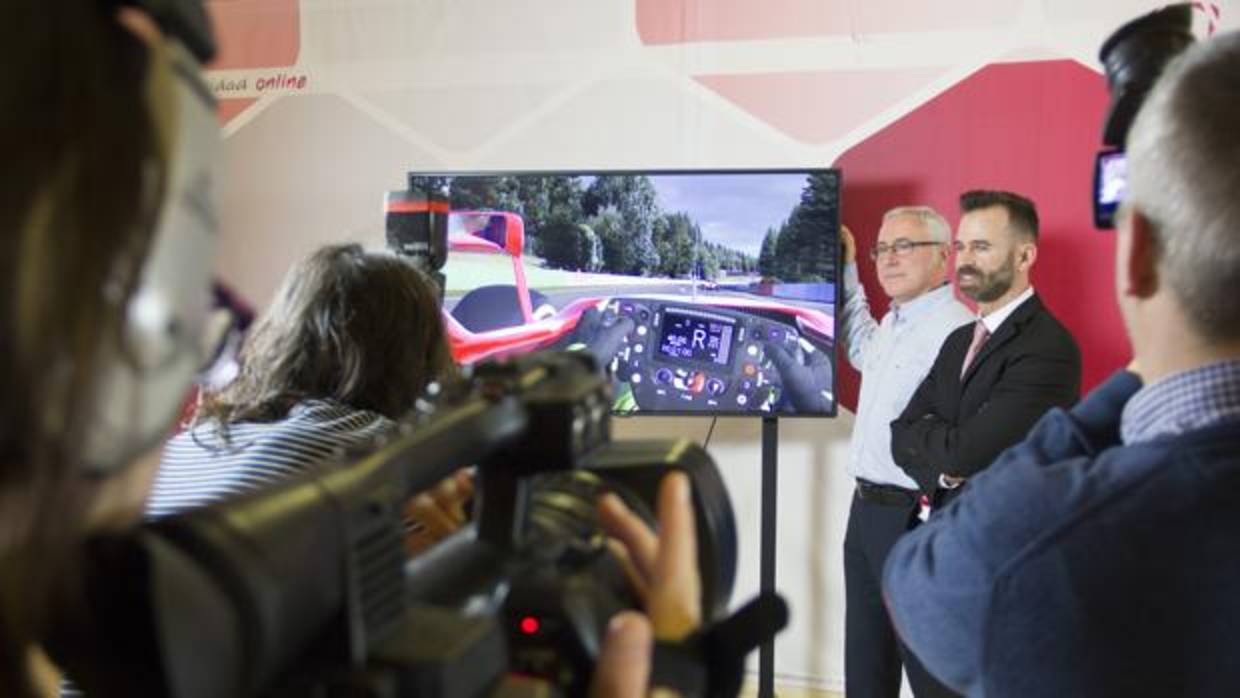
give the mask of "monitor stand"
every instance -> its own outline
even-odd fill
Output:
[[[762,439],[760,564],[760,593],[775,593],[777,487],[778,419],[774,416],[763,416],[762,421]],[[760,646],[758,698],[774,698],[774,639],[770,638]]]

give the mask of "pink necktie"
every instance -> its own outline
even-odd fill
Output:
[[[989,332],[984,322],[977,320],[975,326],[972,341],[969,347],[961,369],[961,378],[963,378],[974,359],[989,336]]]

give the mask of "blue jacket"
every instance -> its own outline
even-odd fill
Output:
[[[889,554],[884,573],[884,593],[898,633],[933,674],[968,696],[1240,696],[1240,423],[1233,422],[1127,447],[1120,442],[1119,427],[1123,406],[1141,385],[1135,375],[1121,371],[1069,412],[1055,408],[1041,419],[1024,442],[1006,451],[992,466],[971,481],[962,495],[923,526],[904,537]]]

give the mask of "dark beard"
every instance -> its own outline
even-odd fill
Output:
[[[961,292],[975,302],[990,303],[1002,297],[1013,286],[1015,270],[1015,256],[1013,252],[1000,268],[990,273],[983,273],[974,266],[965,266],[957,269],[957,277],[966,272],[972,272],[978,282],[975,286],[968,288],[960,286]]]

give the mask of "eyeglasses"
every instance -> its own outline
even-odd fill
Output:
[[[934,241],[913,241],[901,238],[894,241],[890,244],[884,243],[879,243],[869,250],[871,259],[876,261],[882,256],[889,252],[897,257],[904,257],[911,253],[914,248],[924,246],[938,246],[946,243]]]

